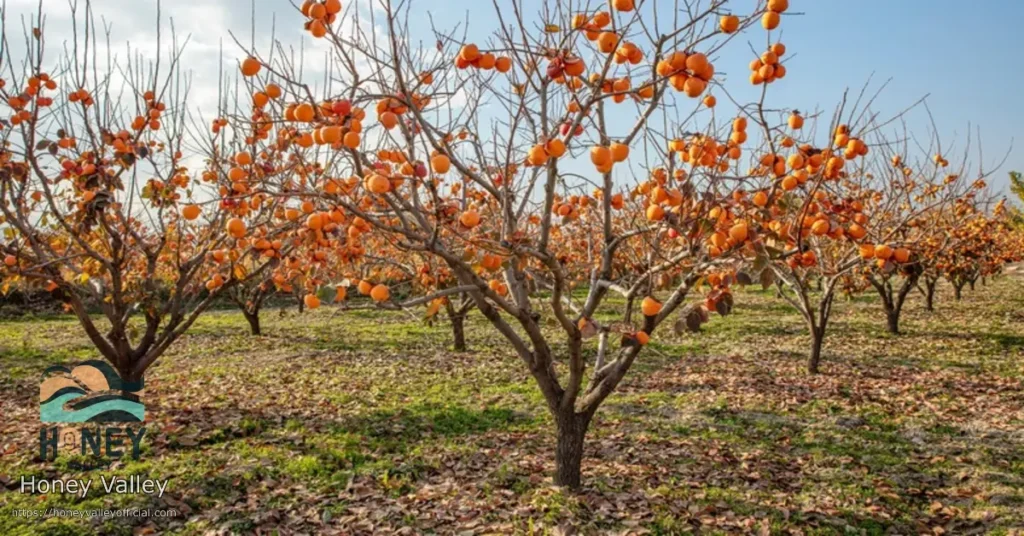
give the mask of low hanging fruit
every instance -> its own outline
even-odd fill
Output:
[[[390,297],[390,292],[388,287],[382,284],[378,284],[372,288],[369,294],[372,299],[377,302],[382,302],[387,301]]]

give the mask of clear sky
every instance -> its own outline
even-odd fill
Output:
[[[788,77],[772,85],[769,99],[772,107],[831,110],[848,87],[858,90],[871,75],[876,85],[893,79],[874,108],[884,116],[898,111],[926,94],[944,145],[962,150],[969,126],[973,136],[980,127],[986,168],[993,166],[1013,146],[1008,160],[989,183],[1001,190],[1009,170],[1024,170],[1024,100],[1020,96],[1024,81],[1024,60],[1020,55],[1019,25],[1024,22],[1024,0],[980,0],[976,2],[945,0],[790,0],[790,15],[784,16],[781,36],[788,49]],[[178,34],[191,34],[186,62],[196,73],[194,105],[204,108],[215,102],[218,49],[223,36],[226,65],[232,65],[243,55],[226,36],[229,29],[248,41],[250,0],[168,0],[163,3],[163,15],[173,17]],[[128,39],[135,45],[152,46],[155,0],[137,0],[126,10],[124,0],[94,0],[95,11],[113,25],[113,42],[117,51]],[[416,13],[430,12],[439,26],[460,24],[470,14],[469,39],[483,42],[497,23],[491,0],[412,0]],[[313,42],[301,29],[302,19],[287,0],[257,0],[256,22],[259,34],[269,34],[272,13],[276,18],[278,36],[290,43]],[[746,80],[751,53],[743,43],[733,43],[715,61],[717,71],[727,78],[726,87],[742,102],[754,100],[755,90]],[[67,3],[60,0],[43,0],[51,41],[62,41],[61,32],[67,32]],[[8,25],[20,33],[19,17],[35,10],[38,0],[8,0]],[[909,119],[911,128],[919,135],[928,136],[928,117],[918,113]],[[734,0],[731,9],[740,14],[751,12],[756,0]],[[747,32],[756,49],[764,48],[763,31],[758,25]],[[527,13],[538,13],[541,0],[525,0]],[[369,6],[373,0],[342,0],[345,7],[354,2]],[[673,4],[667,0],[646,0],[668,9]],[[977,168],[977,150],[971,154]]]
[[[1021,49],[1020,28],[1024,21],[1024,0],[980,0],[976,2],[940,0],[790,0],[790,16],[783,17],[781,38],[788,48],[788,77],[771,85],[769,96],[770,105],[781,108],[820,109],[831,111],[847,87],[856,92],[872,76],[873,88],[892,78],[875,106],[882,116],[892,115],[926,95],[944,147],[955,143],[956,154],[961,156],[969,128],[973,139],[980,130],[986,170],[1001,161],[1012,145],[1012,151],[1003,166],[988,182],[996,189],[1004,188],[1009,170],[1024,170],[1024,57],[1018,53]],[[725,85],[742,103],[755,100],[756,91],[746,80],[751,55],[748,48],[732,43],[715,62],[716,70],[732,76]],[[471,30],[486,28],[493,5],[486,0],[429,0],[421,4],[440,7],[457,18],[466,10],[472,14]],[[910,114],[907,125],[919,136],[927,136],[930,127],[926,112]],[[763,28],[751,28],[746,35],[758,50],[763,50]],[[755,3],[751,0],[730,1],[737,13],[749,13]],[[977,169],[977,145],[972,138],[973,169]],[[526,1],[536,13],[541,2]],[[657,0],[669,8],[674,2]]]
[[[1021,50],[1020,26],[1024,21],[1024,2],[1013,0],[981,0],[973,2],[946,0],[861,0],[857,2],[834,0],[807,1],[793,0],[791,9],[805,11],[805,15],[786,20],[785,42],[796,54],[784,87],[786,100],[828,103],[848,85],[857,86],[873,73],[878,80],[893,78],[880,108],[892,112],[926,94],[944,143],[954,137],[963,141],[969,127],[981,130],[985,164],[998,163],[1012,144],[1013,149],[1005,165],[989,183],[1003,187],[1008,170],[1024,170],[1024,99],[1020,98],[1024,84],[1024,59],[1016,51]]]

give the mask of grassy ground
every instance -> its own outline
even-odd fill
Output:
[[[570,523],[582,533],[1019,534],[1024,526],[1024,331],[1020,280],[1005,278],[954,301],[949,286],[940,287],[937,312],[927,313],[916,295],[907,303],[900,336],[886,335],[879,302],[871,295],[839,303],[826,344],[823,374],[809,377],[803,370],[807,341],[800,318],[768,292],[739,290],[734,316],[714,319],[700,334],[658,333],[620,390],[601,408],[587,443],[583,492],[575,496],[551,487],[553,427],[522,364],[478,316],[468,324],[469,353],[451,353],[447,328],[389,312],[265,312],[263,337],[250,337],[242,315],[224,310],[207,314],[147,376],[147,440],[140,460],[109,461],[64,456],[49,464],[32,460],[38,448],[38,380],[45,365],[96,357],[76,323],[67,317],[0,322],[0,534],[182,533],[397,533],[524,534],[564,533]],[[143,495],[31,496],[13,490],[21,476],[91,478],[112,474],[171,479],[163,499]],[[13,516],[13,509],[52,507],[79,508],[175,508],[181,515],[173,519],[29,520]]]

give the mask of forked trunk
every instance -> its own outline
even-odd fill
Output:
[[[121,368],[117,368],[117,372],[122,381],[126,383],[134,383],[140,381],[142,376],[137,374],[134,374],[131,367],[125,368]]]
[[[139,385],[143,379],[145,371],[138,371],[137,368],[138,360],[132,360],[130,358],[126,359],[120,360],[121,366],[115,365],[115,369],[123,384],[134,384]],[[131,389],[126,390],[131,392]]]
[[[581,486],[581,467],[585,437],[590,421],[590,416],[579,414],[571,411],[557,418],[557,435],[555,455],[556,472],[554,481],[555,485],[575,490]]]

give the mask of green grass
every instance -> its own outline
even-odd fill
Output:
[[[148,523],[168,533],[244,532],[373,532],[450,533],[465,530],[507,534],[546,534],[568,522],[587,534],[642,528],[654,534],[730,534],[767,528],[770,533],[841,534],[915,533],[941,526],[948,535],[973,531],[1010,534],[1024,525],[1024,400],[1021,396],[1024,341],[1019,305],[1024,294],[1017,280],[1003,278],[954,303],[950,288],[941,286],[935,313],[924,311],[919,295],[909,297],[898,336],[887,335],[879,302],[870,295],[839,301],[826,342],[822,375],[808,376],[803,369],[808,343],[801,318],[770,291],[738,290],[734,315],[714,318],[697,334],[657,333],[623,384],[599,412],[588,436],[584,491],[578,496],[551,487],[552,421],[523,363],[477,314],[467,321],[468,353],[451,353],[447,325],[428,325],[407,315],[372,311],[264,311],[262,337],[251,337],[243,316],[226,308],[205,314],[147,375],[147,435],[139,461],[61,457],[51,464],[34,461],[38,438],[38,378],[47,365],[97,357],[75,321],[58,315],[0,322],[0,453],[0,475],[16,482],[22,476],[84,478],[137,474],[171,481],[165,498],[93,494],[85,499],[0,492],[0,534],[127,534]],[[183,513],[174,519],[48,519],[43,524],[12,516],[13,510],[50,506],[70,508],[175,508]],[[597,317],[614,319],[623,302],[609,299]],[[565,349],[553,326],[549,328],[555,350]]]

